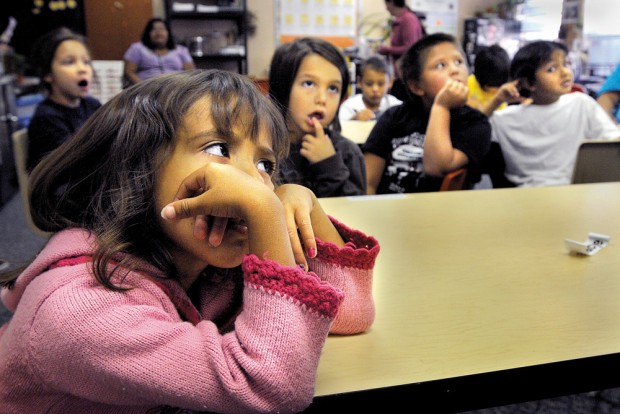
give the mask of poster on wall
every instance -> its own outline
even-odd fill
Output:
[[[354,44],[357,34],[358,0],[279,0],[277,9],[278,17],[278,43],[285,43],[295,38],[303,36],[314,36],[323,38],[339,46],[347,47]]]
[[[457,36],[458,34],[458,0],[408,0],[409,7],[413,10],[425,14],[426,18],[424,22],[428,34],[440,32],[448,33]]]

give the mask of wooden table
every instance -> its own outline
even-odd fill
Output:
[[[341,134],[345,137],[358,144],[364,144],[376,122],[375,120],[365,121],[350,120],[348,121],[341,121]]]
[[[378,403],[383,410],[404,404],[415,412],[453,412],[620,386],[620,182],[530,189],[502,189],[390,196],[373,196],[321,199],[326,211],[350,225],[378,238],[382,249],[375,267],[374,290],[378,317],[369,332],[355,336],[329,336],[320,362],[315,399],[308,412],[323,412],[327,409],[366,409]],[[567,238],[585,242],[590,231],[611,236],[611,244],[593,256],[570,255],[563,242]]]

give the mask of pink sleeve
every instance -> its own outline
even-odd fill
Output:
[[[333,223],[347,244],[341,248],[331,243],[325,243],[317,239],[318,247],[318,254],[316,258],[309,260],[310,270],[318,274],[321,278],[344,292],[344,300],[340,308],[330,332],[334,334],[353,334],[366,331],[371,325],[374,320],[375,310],[372,292],[373,270],[376,258],[380,249],[378,242],[374,237],[368,236],[359,231],[350,228],[331,217]]]
[[[249,255],[243,262],[244,278],[243,309],[235,321],[234,331],[222,335],[211,321],[201,321],[195,325],[181,320],[172,304],[157,285],[134,273],[125,278],[133,286],[129,291],[115,292],[104,289],[91,278],[81,278],[56,290],[41,304],[26,334],[30,369],[53,392],[114,405],[155,407],[165,405],[199,411],[218,412],[282,411],[297,412],[309,405],[313,397],[317,365],[324,342],[342,299],[342,293],[314,275]],[[67,271],[80,265],[48,272]]]

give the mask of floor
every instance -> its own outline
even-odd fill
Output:
[[[607,390],[523,403],[467,412],[467,414],[620,414],[620,388]],[[26,265],[40,250],[44,245],[46,240],[32,233],[26,223],[21,199],[19,192],[0,209],[0,258],[11,262],[12,267]],[[11,318],[11,313],[0,303],[0,326]],[[476,186],[477,190],[491,188],[489,179],[484,177],[482,181]]]

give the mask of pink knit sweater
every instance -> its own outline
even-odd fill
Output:
[[[162,273],[148,264],[126,276],[121,284],[130,290],[117,292],[106,289],[95,280],[89,270],[94,240],[86,231],[75,229],[57,233],[30,266],[19,277],[14,288],[2,290],[1,297],[6,307],[14,312],[12,319],[0,329],[0,405],[2,413],[141,413],[167,406],[210,412],[296,412],[309,405],[313,396],[317,364],[328,331],[349,335],[367,330],[374,318],[372,295],[372,270],[379,248],[377,241],[333,220],[348,244],[343,248],[318,241],[318,258],[309,260],[309,273],[250,255],[245,258],[241,270],[214,271],[199,282],[193,303],[176,281],[156,278]]]

